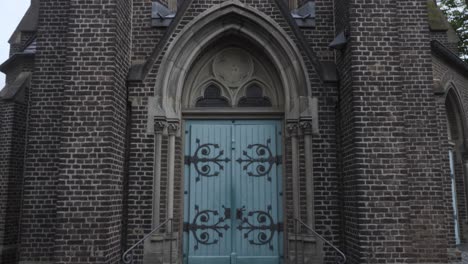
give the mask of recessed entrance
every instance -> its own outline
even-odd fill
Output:
[[[282,126],[280,121],[268,120],[254,120],[198,121],[187,121],[185,127],[185,201],[184,212],[184,263],[194,264],[225,263],[252,264],[261,263],[270,264],[282,263],[283,240],[282,189]]]
[[[182,246],[184,263],[282,263],[286,247],[283,243],[292,239],[283,239],[282,184],[282,128],[287,126],[289,145],[288,152],[289,167],[283,170],[289,172],[288,191],[284,198],[289,206],[289,219],[300,218],[300,206],[300,136],[304,138],[304,148],[311,157],[312,135],[318,133],[318,100],[311,96],[311,78],[315,73],[309,72],[301,52],[288,32],[263,13],[247,5],[234,1],[227,1],[208,9],[184,27],[172,40],[165,51],[158,69],[153,97],[148,100],[148,133],[155,135],[154,189],[153,226],[157,226],[161,219],[174,219],[176,226],[179,220],[180,194],[184,193],[184,230],[182,243],[178,243],[179,236],[169,237],[175,247]],[[312,161],[304,163],[307,191],[307,224],[314,225]],[[178,192],[178,165],[179,129],[182,122],[183,129],[185,159],[183,192]],[[155,251],[166,252],[163,239],[145,247],[145,252]],[[166,216],[160,216],[161,206],[166,206]],[[236,118],[257,120],[232,120]],[[271,119],[279,118],[285,123]],[[161,198],[167,197],[166,204]],[[165,172],[167,181],[164,186]]]

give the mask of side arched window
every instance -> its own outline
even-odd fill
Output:
[[[238,103],[239,108],[240,107],[271,107],[272,105],[271,100],[267,97],[263,96],[263,92],[262,88],[256,85],[252,85],[246,89],[245,96],[241,98],[240,99]]]
[[[229,103],[228,99],[222,96],[221,93],[221,89],[218,87],[214,85],[210,85],[205,89],[204,94],[204,96],[197,99],[196,106],[197,107],[229,107]]]

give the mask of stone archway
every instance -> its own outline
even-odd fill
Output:
[[[206,263],[207,259],[213,260],[217,263],[278,263],[284,254],[283,187],[284,175],[283,152],[284,148],[283,137],[284,93],[278,71],[266,54],[250,40],[235,32],[230,31],[214,41],[195,60],[188,72],[181,98],[181,104],[183,117],[185,162],[184,171],[184,263]],[[218,215],[223,216],[217,221],[210,221]],[[265,225],[273,227],[267,230],[260,227]]]
[[[270,104],[276,111],[281,113],[283,124],[287,129],[291,146],[292,194],[292,203],[294,207],[294,217],[299,217],[299,146],[300,136],[304,138],[306,155],[311,156],[312,146],[312,135],[318,131],[318,107],[316,98],[311,97],[310,82],[301,53],[291,38],[269,17],[250,7],[239,2],[227,1],[208,9],[184,27],[169,45],[163,57],[156,80],[154,98],[150,99],[148,107],[148,133],[155,133],[155,180],[159,177],[161,171],[162,137],[168,134],[167,157],[166,163],[167,169],[167,218],[173,218],[174,200],[174,180],[175,176],[174,165],[179,161],[175,154],[176,138],[181,137],[180,130],[184,112],[196,106],[197,102],[208,103],[209,99],[220,105],[238,106],[242,98],[247,97],[249,87],[256,87],[249,94],[256,94]],[[274,73],[266,78],[255,74],[244,80],[240,78],[222,81],[223,72],[213,71],[211,78],[198,80],[191,74],[196,67],[203,71],[197,64],[201,60],[210,60],[228,50],[247,53],[251,52],[244,43],[260,48],[265,59]],[[314,226],[313,199],[312,161],[307,161],[306,166],[308,193],[307,201],[308,223]],[[224,48],[217,44],[228,38],[244,40],[236,45],[232,42]],[[235,106],[234,114],[245,114],[249,111]],[[212,56],[203,57],[213,45],[221,50],[214,50]],[[253,64],[260,59],[253,53],[249,54]],[[156,196],[162,192],[156,189]],[[154,188],[160,188],[157,183]],[[159,207],[153,210],[159,211]]]
[[[258,91],[258,103],[262,104],[259,100],[264,99],[263,106],[279,112],[284,112],[284,94],[278,72],[269,59],[252,43],[248,40],[234,34],[232,35],[226,35],[207,47],[205,52],[197,59],[188,73],[181,98],[181,103],[182,111],[186,113],[192,109],[197,108],[197,103],[204,97],[207,90],[216,87],[219,91],[219,97],[227,101],[224,110],[228,109],[232,110],[236,109],[241,112],[244,107],[249,107],[246,103],[246,95],[257,87]],[[238,104],[244,98],[244,103]]]
[[[162,60],[155,87],[155,99],[149,103],[149,129],[151,133],[154,118],[159,117],[169,120],[180,120],[182,108],[180,99],[183,93],[183,88],[188,72],[195,60],[206,47],[221,37],[230,34],[235,34],[247,39],[256,45],[263,48],[265,53],[277,68],[284,94],[284,112],[287,119],[299,120],[302,110],[309,109],[310,87],[310,82],[307,75],[304,61],[300,52],[290,37],[269,17],[250,7],[239,2],[228,1],[208,9],[190,23],[183,29],[169,46],[167,51]]]
[[[466,174],[468,167],[466,156],[466,121],[464,112],[457,89],[451,83],[446,92],[445,103],[447,126],[447,131],[449,146],[450,169],[452,180],[452,193],[454,213],[455,237],[457,244],[466,243],[468,238],[468,228],[467,223],[468,219],[467,202],[468,179]]]

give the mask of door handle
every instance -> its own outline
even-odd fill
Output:
[[[242,208],[237,208],[236,213],[236,219],[241,220],[242,220],[243,216],[243,212],[246,210],[244,205]]]

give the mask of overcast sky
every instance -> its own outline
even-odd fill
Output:
[[[0,0],[0,60],[0,64],[8,59],[9,51],[9,46],[8,41],[19,22],[28,8],[30,4],[30,0]],[[0,73],[0,90],[4,87],[5,74]]]

